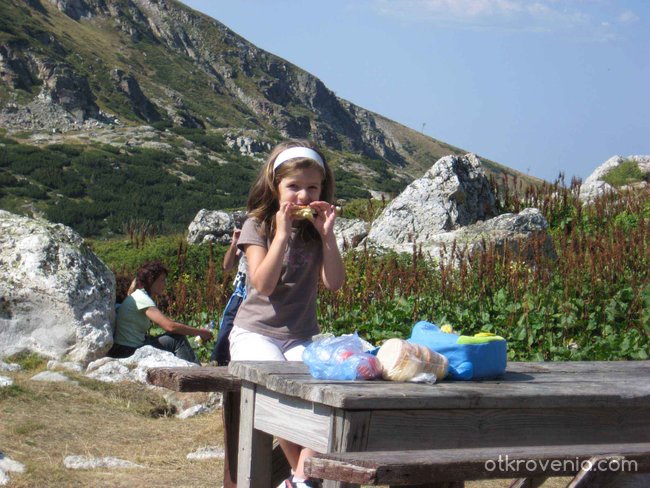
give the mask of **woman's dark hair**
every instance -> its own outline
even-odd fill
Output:
[[[133,278],[126,274],[116,274],[116,303],[122,303],[126,298],[129,294],[128,291]]]
[[[162,275],[168,275],[168,269],[159,261],[147,261],[138,269],[136,279],[136,288],[143,288],[147,293],[151,293],[151,287],[158,277]]]

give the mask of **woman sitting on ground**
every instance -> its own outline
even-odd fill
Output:
[[[114,337],[114,344],[107,354],[109,357],[120,358],[130,357],[138,348],[147,345],[171,352],[176,356],[181,359],[200,364],[186,336],[200,336],[204,342],[212,340],[213,336],[211,330],[194,328],[171,320],[158,309],[153,299],[164,293],[168,271],[159,261],[151,261],[143,264],[138,270],[135,282],[135,290],[126,298],[118,309]],[[152,321],[167,332],[159,336],[155,337],[147,335]]]

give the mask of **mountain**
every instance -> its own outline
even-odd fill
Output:
[[[174,0],[0,0],[0,171],[0,207],[24,213],[41,213],[87,234],[117,233],[129,218],[163,222],[163,230],[184,229],[198,209],[241,206],[264,152],[284,137],[309,137],[323,146],[335,170],[340,198],[368,197],[372,191],[395,194],[430,167],[441,156],[467,152],[441,142],[339,98],[316,77],[294,65],[251,44],[219,22]],[[506,175],[531,185],[535,180],[491,161],[483,160],[486,170],[500,181]]]

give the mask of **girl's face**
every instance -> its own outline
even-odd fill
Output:
[[[163,273],[152,283],[151,288],[150,292],[154,295],[160,295],[164,292],[166,284],[166,275],[167,274]]]
[[[279,198],[279,203],[288,202],[299,205],[307,205],[312,202],[320,200],[322,185],[323,173],[319,168],[313,167],[301,169],[289,174],[280,181],[278,186]]]

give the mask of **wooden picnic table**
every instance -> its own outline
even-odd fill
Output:
[[[381,451],[505,447],[548,447],[551,453],[554,445],[646,443],[650,440],[650,361],[623,362],[604,362],[510,363],[503,378],[489,381],[443,381],[435,385],[378,381],[354,382],[317,380],[309,375],[306,365],[296,362],[232,362],[228,370],[242,381],[238,465],[238,487],[269,488],[269,480],[272,438],[277,436],[324,453],[334,452]],[[326,482],[325,486],[343,486],[334,482]]]

